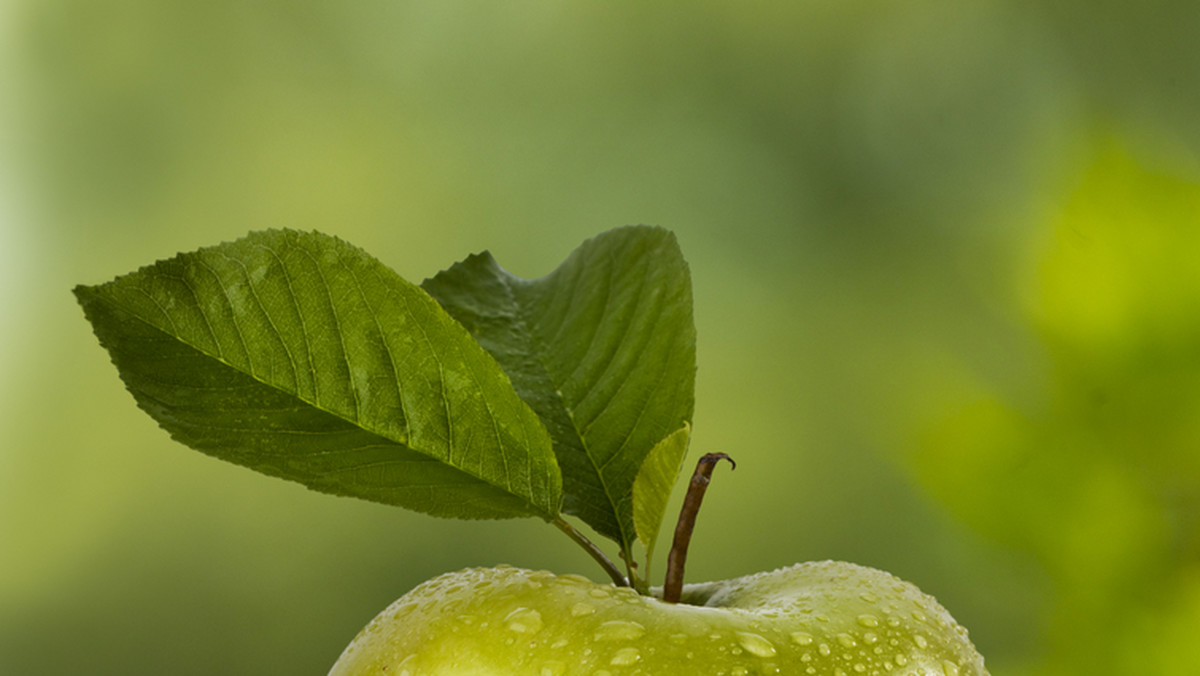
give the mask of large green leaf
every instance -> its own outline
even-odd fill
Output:
[[[323,491],[392,504],[436,515],[465,518],[558,515],[561,499],[561,480],[547,432],[491,356],[429,296],[356,247],[322,234],[267,230],[230,243],[177,256],[98,286],[74,289],[96,333],[139,405],[176,439],[197,450]]]
[[[578,516],[598,532],[617,541],[627,553],[638,535],[634,524],[633,485],[647,455],[662,440],[690,422],[694,406],[695,344],[690,276],[674,235],[661,228],[640,226],[615,229],[586,242],[549,276],[531,281],[504,272],[488,252],[470,257],[422,284],[453,316],[460,321],[499,362],[520,394],[539,415],[549,431],[563,476],[564,512]]]

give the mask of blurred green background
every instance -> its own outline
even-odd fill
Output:
[[[317,228],[360,245],[415,282],[482,248],[521,276],[544,275],[584,238],[624,223],[652,223],[675,230],[692,267],[700,348],[693,457],[720,449],[740,462],[710,490],[689,562],[690,580],[726,578],[810,559],[841,558],[888,569],[933,593],[969,628],[995,676],[1195,675],[1200,667],[1200,108],[1200,4],[1192,0],[770,1],[667,3],[312,1],[14,0],[0,3],[0,674],[322,674],[368,618],[421,580],[455,568],[502,563],[603,575],[556,530],[538,522],[455,523],[313,492],[204,457],[175,444],[132,404],[69,292],[74,283],[98,283],[151,261],[268,227]]]

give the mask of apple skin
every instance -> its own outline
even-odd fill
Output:
[[[846,562],[813,562],[721,582],[687,585],[681,604],[668,604],[625,588],[594,583],[582,577],[506,567],[468,569],[439,576],[420,585],[374,618],[345,649],[329,676],[635,676],[744,676],[769,674],[819,676],[988,676],[983,660],[961,627],[936,600],[888,573]]]

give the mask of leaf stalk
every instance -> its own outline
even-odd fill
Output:
[[[639,577],[637,573],[637,563],[632,554],[628,548],[624,548],[621,552],[622,559],[625,563],[630,584],[639,594],[648,595],[649,591],[648,581]]]
[[[579,545],[601,566],[610,577],[615,585],[621,587],[628,587],[632,584],[621,572],[619,568],[588,538],[559,515],[551,522]]]

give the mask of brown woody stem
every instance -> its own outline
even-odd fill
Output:
[[[663,600],[669,603],[678,603],[682,593],[684,571],[688,549],[701,503],[710,481],[714,467],[723,459],[729,461],[732,468],[736,469],[736,463],[724,453],[711,453],[703,456],[699,461],[688,487],[675,531],[673,543],[668,558],[666,580],[664,585]]]

